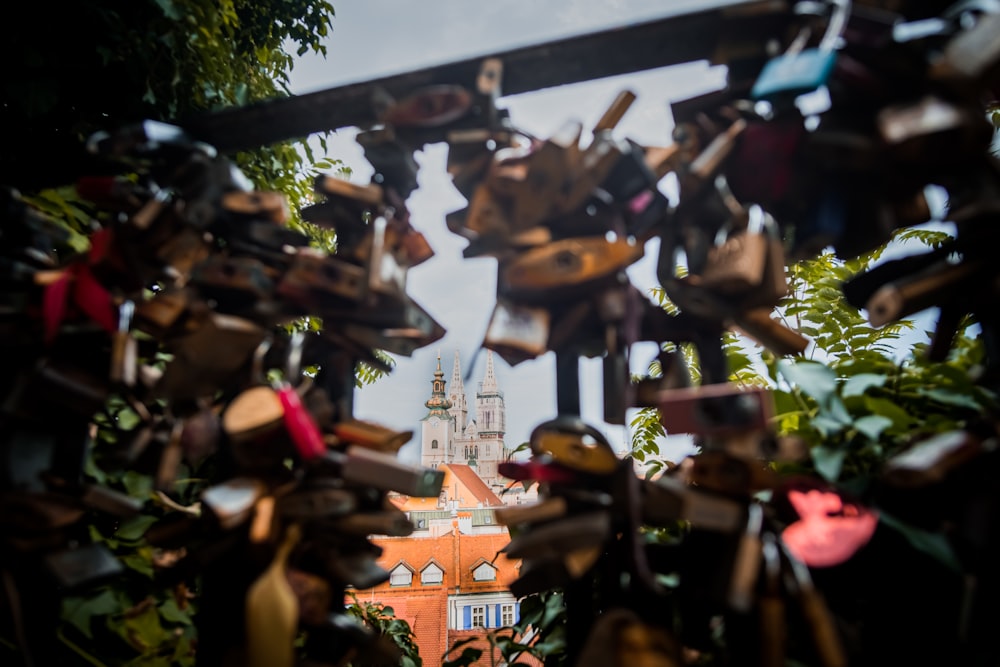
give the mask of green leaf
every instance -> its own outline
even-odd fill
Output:
[[[849,378],[842,387],[841,396],[845,398],[864,394],[870,387],[882,387],[888,379],[886,375],[871,373],[860,373]]]
[[[944,534],[925,531],[907,524],[881,511],[879,517],[883,524],[897,531],[916,549],[934,558],[956,572],[961,572],[962,568],[950,544]]]
[[[823,438],[829,438],[841,432],[846,426],[840,422],[820,414],[813,418],[811,422],[812,426],[816,429]]]
[[[187,625],[192,625],[192,619],[190,614],[180,609],[177,604],[176,600],[173,596],[169,596],[158,608],[160,614],[163,619],[169,622]]]
[[[954,407],[967,408],[972,410],[979,411],[982,406],[971,396],[967,394],[955,392],[944,388],[929,388],[921,387],[916,391],[921,395],[942,404]]]
[[[129,470],[122,477],[122,482],[128,494],[134,497],[145,500],[150,496],[153,486],[153,481],[150,476],[141,474],[135,471]]]
[[[803,361],[779,360],[779,369],[783,377],[793,385],[797,387],[804,393],[810,396],[823,406],[836,390],[836,377],[833,371],[826,366],[817,362]]]
[[[902,408],[894,402],[885,398],[878,398],[866,395],[864,398],[865,406],[874,414],[883,416],[891,420],[892,424],[891,429],[899,433],[906,432],[909,428],[913,421],[912,417]]]
[[[825,479],[834,483],[839,477],[847,451],[822,445],[811,448],[811,455],[817,472]]]
[[[158,517],[150,515],[139,515],[123,522],[115,532],[115,536],[123,540],[139,540],[151,526],[158,521]]]
[[[887,417],[880,415],[867,415],[857,419],[854,423],[854,428],[871,440],[875,441],[878,440],[884,430],[893,424],[892,420]]]
[[[155,576],[152,560],[152,547],[145,546],[135,551],[120,557],[121,563],[130,569],[151,579]]]
[[[68,597],[63,599],[62,604],[61,617],[75,627],[88,638],[93,639],[91,627],[91,621],[94,616],[106,616],[121,610],[121,604],[114,592],[109,588],[105,588],[95,596],[87,598],[75,597]]]

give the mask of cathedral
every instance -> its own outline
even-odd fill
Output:
[[[487,351],[486,371],[475,395],[474,415],[470,416],[461,370],[459,356],[456,350],[450,385],[446,387],[439,354],[433,378],[431,396],[425,403],[429,413],[421,420],[421,465],[430,467],[455,464],[468,465],[492,491],[502,498],[510,480],[500,477],[497,465],[510,459],[512,452],[505,446],[506,414],[503,392],[498,388],[494,370],[492,351]]]

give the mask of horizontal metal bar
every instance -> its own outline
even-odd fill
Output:
[[[310,93],[265,101],[243,107],[225,109],[177,122],[196,138],[209,143],[224,152],[247,149],[349,126],[365,127],[376,122],[372,95],[384,92],[396,99],[421,86],[447,83],[472,87],[484,58],[500,58],[503,63],[502,95],[514,95],[547,88],[712,58],[722,40],[737,30],[742,40],[751,35],[762,43],[777,33],[789,11],[785,0],[722,0],[710,8],[689,12],[676,12],[661,18],[476,57]]]

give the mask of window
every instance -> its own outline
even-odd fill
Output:
[[[514,604],[501,604],[501,626],[511,626],[515,623]]]
[[[409,586],[412,584],[412,573],[410,569],[400,562],[390,573],[390,586],[396,587]]]
[[[475,581],[494,581],[496,577],[496,570],[488,563],[484,562],[473,571],[473,576]]]
[[[485,605],[473,605],[471,608],[471,619],[472,627],[486,627],[486,609]]]
[[[421,585],[437,585],[442,583],[443,579],[443,570],[435,564],[431,562],[421,573]]]
[[[431,448],[433,449],[437,449],[439,446],[438,441],[437,439],[433,439],[431,443]]]

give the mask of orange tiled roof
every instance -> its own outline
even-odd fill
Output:
[[[503,506],[503,503],[470,466],[461,464],[448,464],[441,467],[451,471],[454,476],[472,493],[475,499],[485,507],[498,507]]]
[[[459,586],[462,592],[481,592],[503,590],[518,576],[516,562],[499,553],[510,541],[507,531],[501,533],[480,535],[458,535],[454,530],[449,533],[436,537],[381,537],[374,540],[384,551],[377,562],[381,567],[392,570],[401,560],[415,570],[414,586],[419,588],[419,571],[433,558],[444,571],[442,586],[449,587]],[[473,581],[472,569],[482,560],[491,562],[498,572],[496,582]],[[379,589],[390,588],[389,583],[379,585]]]

